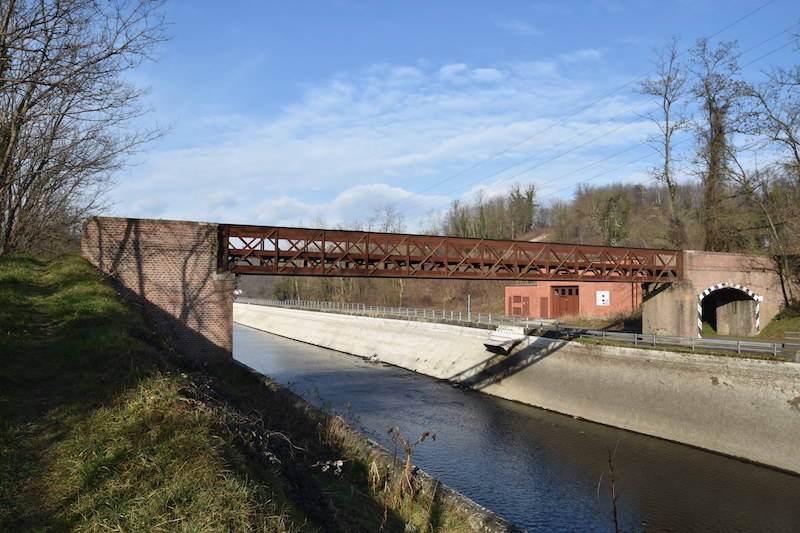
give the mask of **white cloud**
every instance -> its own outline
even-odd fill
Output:
[[[255,221],[260,224],[275,225],[315,225],[316,220],[324,220],[326,224],[337,226],[341,225],[347,227],[357,222],[365,222],[372,216],[375,210],[390,205],[399,207],[422,205],[440,206],[448,200],[444,197],[415,194],[398,187],[392,187],[383,183],[374,183],[352,187],[343,191],[330,201],[319,203],[308,203],[293,197],[285,196],[263,202],[258,206]]]
[[[503,78],[503,74],[499,70],[492,68],[477,68],[472,70],[470,74],[473,79],[479,81],[497,81]]]
[[[529,23],[518,19],[508,19],[506,20],[499,20],[495,21],[495,25],[500,28],[516,35],[523,36],[534,36],[539,35],[543,32]]]
[[[594,61],[599,61],[602,57],[602,53],[599,49],[581,49],[559,55],[559,59],[564,62],[570,63]]]
[[[493,187],[498,180],[541,180],[597,159],[602,153],[641,139],[652,126],[626,111],[637,96],[621,93],[563,121],[559,118],[581,108],[608,86],[618,86],[620,81],[606,75],[598,87],[597,77],[569,67],[578,61],[593,61],[602,66],[599,50],[580,50],[557,57],[522,63],[476,66],[459,63],[432,66],[421,60],[413,66],[380,64],[354,72],[343,72],[322,83],[310,86],[294,103],[269,116],[242,112],[236,115],[202,115],[177,127],[170,139],[172,145],[145,154],[144,161],[113,191],[117,215],[281,224],[294,224],[321,216],[332,224],[367,218],[374,207],[393,203],[407,216],[410,230],[418,217],[475,187]],[[574,148],[578,143],[596,137],[590,145]],[[525,163],[507,171],[503,169],[519,160]],[[513,173],[530,168],[517,179]]]
[[[451,80],[455,78],[460,74],[467,71],[467,65],[462,63],[455,64],[451,64],[445,65],[439,69],[439,77],[444,80]]]

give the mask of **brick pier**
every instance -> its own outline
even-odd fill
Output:
[[[202,362],[232,357],[232,312],[234,281],[230,274],[217,274],[218,225],[209,223],[140,219],[93,217],[86,221],[82,233],[81,250],[84,257],[111,279],[124,298],[143,311],[158,332],[172,338],[177,349],[193,361]]]

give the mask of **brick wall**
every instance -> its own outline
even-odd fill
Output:
[[[232,345],[232,310],[234,281],[225,275],[217,275],[217,225],[208,223],[100,217],[93,217],[84,222],[81,244],[82,255],[111,279],[124,297],[144,312],[159,333],[172,337],[177,349],[190,358],[199,362],[231,357]]]
[[[579,291],[579,304],[577,316],[593,318],[609,318],[622,315],[629,315],[638,309],[642,301],[642,295],[641,284],[621,282],[590,282],[568,281],[540,281],[533,285],[511,285],[505,287],[505,311],[507,315],[514,314],[512,309],[514,305],[512,298],[516,296],[528,299],[528,316],[535,318],[560,318],[552,316],[551,301],[553,294],[553,288],[565,286],[578,287]],[[608,291],[610,298],[607,306],[598,306],[596,291]]]
[[[769,258],[744,254],[695,251],[684,251],[685,279],[651,295],[646,296],[643,306],[643,332],[650,333],[695,337],[699,336],[698,325],[698,295],[717,284],[745,287],[760,297],[759,308],[759,320],[761,329],[769,323],[779,311],[783,302],[779,279]],[[753,322],[751,331],[755,333],[754,315],[750,315]],[[727,316],[723,310],[723,319]]]

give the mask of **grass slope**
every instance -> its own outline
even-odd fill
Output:
[[[401,497],[397,489],[401,477],[364,449],[363,439],[336,418],[325,417],[285,390],[230,363],[198,370],[179,367],[166,342],[155,338],[143,318],[120,300],[113,289],[81,258],[67,255],[48,261],[19,255],[0,259],[0,531],[246,531],[447,532],[471,530],[455,510],[420,492]]]
[[[77,256],[65,256],[46,263],[26,255],[0,259],[0,531],[193,531],[250,530],[289,531],[294,513],[269,486],[248,479],[232,470],[224,440],[217,435],[207,414],[191,407],[180,393],[188,381],[162,360],[156,347],[146,341],[147,328],[141,317],[119,301],[111,287],[100,281],[90,267]]]
[[[786,337],[786,332],[800,332],[800,309],[795,308],[784,308],[767,326],[763,328],[759,336],[763,338],[771,339],[782,340]]]

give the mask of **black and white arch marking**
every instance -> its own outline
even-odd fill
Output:
[[[755,309],[755,317],[756,333],[760,332],[760,304],[763,300],[763,296],[759,296],[747,287],[742,285],[724,282],[718,283],[704,290],[698,295],[697,308],[697,314],[698,336],[702,338],[702,300],[711,293],[722,288],[732,288],[737,289],[745,293],[756,302]]]

